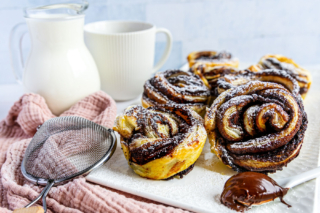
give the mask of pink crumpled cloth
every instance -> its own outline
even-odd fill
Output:
[[[28,145],[38,126],[48,119],[55,117],[51,112],[41,96],[34,94],[25,94],[13,105],[5,119],[0,122],[0,166],[1,170],[0,177],[0,212],[12,212],[12,210],[23,207],[38,196],[43,187],[34,185],[26,180],[21,173],[20,168],[24,153]],[[47,201],[48,212],[78,213],[83,212],[87,213],[108,212],[183,212],[183,210],[158,204],[147,199],[125,193],[104,187],[88,182],[82,176],[60,186],[54,187],[50,190]],[[59,116],[77,115],[86,118],[104,126],[111,128],[113,124],[116,114],[116,105],[112,98],[102,91],[99,91],[85,98]],[[41,206],[41,203],[36,204]]]

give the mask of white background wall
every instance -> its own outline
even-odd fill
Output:
[[[314,0],[186,0],[89,0],[90,5],[86,17],[86,22],[105,20],[137,20],[150,22],[155,24],[159,27],[165,27],[172,32],[174,39],[173,48],[170,58],[162,69],[177,68],[184,64],[188,53],[195,50],[229,50],[243,62],[256,62],[263,55],[269,53],[278,53],[286,55],[292,58],[302,65],[311,65],[320,64],[320,0]],[[0,0],[0,84],[11,83],[15,82],[11,69],[8,45],[10,30],[16,24],[24,21],[22,9],[25,6],[46,4],[60,2],[56,0]],[[156,47],[156,60],[159,58],[165,46],[164,36],[158,36]]]

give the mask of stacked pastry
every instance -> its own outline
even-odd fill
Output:
[[[238,59],[233,58],[231,54],[231,53],[224,51],[220,52],[212,51],[197,51],[190,53],[187,58],[190,67],[194,66],[196,63],[200,63],[205,64],[211,67],[222,66],[228,66],[237,68],[239,64]]]
[[[227,66],[218,66],[212,67],[209,65],[204,64],[200,63],[196,63],[189,71],[193,73],[200,77],[200,78],[209,89],[212,92],[214,91],[217,86],[217,84],[218,80],[227,75],[237,75],[242,73],[242,71],[241,71],[236,68]],[[214,96],[216,95],[215,93],[210,93]]]
[[[297,64],[291,59],[281,55],[266,55],[262,57],[257,65],[252,65],[247,69],[253,72],[254,72],[267,69],[276,69],[285,71],[285,72],[291,76],[298,82],[300,89],[300,93],[303,99],[304,98],[305,98],[308,91],[311,85],[312,79],[311,81],[311,76],[309,72],[301,67]]]
[[[309,72],[299,66],[290,59],[277,55],[269,55],[262,57],[258,65],[254,65],[245,70],[238,70],[238,60],[233,58],[229,52],[202,51],[189,53],[188,59],[190,70],[186,72],[179,70],[170,70],[157,74],[145,82],[142,100],[142,106],[132,106],[126,109],[124,113],[118,117],[114,128],[121,136],[121,145],[125,156],[133,170],[140,176],[152,179],[166,179],[174,177],[181,177],[191,171],[195,162],[199,157],[208,134],[211,149],[223,163],[238,172],[251,171],[266,173],[280,170],[296,157],[300,152],[308,122],[301,97],[305,97],[311,83]],[[204,122],[199,115],[204,116]]]
[[[201,52],[194,52],[188,55],[188,59],[191,72],[199,76],[201,79],[210,90],[213,98],[215,98],[221,93],[223,86],[223,81],[226,82],[230,81],[233,82],[226,87],[235,86],[243,85],[251,80],[255,80],[258,76],[265,75],[269,75],[268,79],[264,77],[265,81],[269,81],[284,84],[284,85],[288,84],[287,80],[284,82],[280,82],[278,77],[272,76],[270,70],[273,70],[274,75],[280,75],[275,73],[281,71],[282,75],[286,75],[285,79],[289,76],[297,82],[299,87],[299,93],[304,99],[311,85],[311,76],[309,72],[298,65],[293,60],[281,55],[266,55],[262,57],[257,65],[253,65],[245,70],[237,70],[238,64],[237,59],[232,59],[231,54],[224,52],[218,53],[209,51],[203,51]],[[257,75],[253,74],[257,72]],[[256,79],[257,81],[262,79]],[[277,78],[278,80],[273,81]],[[212,54],[216,53],[216,55]]]
[[[252,66],[247,70],[230,73],[219,77],[216,81],[215,86],[210,88],[212,93],[216,98],[205,116],[205,124],[212,150],[224,164],[239,172],[244,171],[254,171],[266,173],[280,170],[298,155],[302,145],[305,131],[307,127],[307,116],[305,112],[300,94],[305,97],[307,91],[310,86],[310,74],[305,70],[301,68],[290,59],[276,55],[276,59],[281,61],[281,65],[267,66],[265,61],[273,57],[269,55],[264,57],[260,60],[259,65]]]
[[[233,74],[237,75],[242,72],[237,69],[238,65],[238,60],[233,58],[231,54],[227,52],[223,51],[218,53],[214,51],[202,51],[200,52],[193,52],[189,54],[187,58],[189,63],[190,70],[189,71],[199,76],[204,83],[210,89],[213,99],[216,98],[216,94],[213,92],[217,85],[218,80],[226,75]]]

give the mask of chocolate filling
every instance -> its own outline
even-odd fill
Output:
[[[266,175],[260,173],[252,172],[244,172],[233,176],[228,179],[224,186],[224,189],[221,195],[220,200],[222,204],[236,211],[244,212],[244,211],[249,209],[251,205],[258,205],[263,203],[272,201],[277,198],[280,198],[281,202],[285,204],[289,207],[292,207],[284,201],[283,198],[288,192],[289,188],[283,188],[279,185],[271,178]]]

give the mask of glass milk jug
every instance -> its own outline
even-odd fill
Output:
[[[83,30],[84,20],[84,16],[83,12],[87,9],[88,4],[85,0],[78,3],[57,4],[25,9],[25,18],[28,28],[24,24],[19,24],[13,28],[10,39],[11,57],[15,76],[18,82],[22,84],[27,92],[31,92],[39,94],[45,98],[46,102],[53,114],[58,115],[69,108],[78,101],[96,91],[100,90],[100,80],[98,70],[92,57],[84,43]],[[24,34],[28,30],[31,40],[31,49],[28,57],[25,63],[22,62],[21,43]]]

